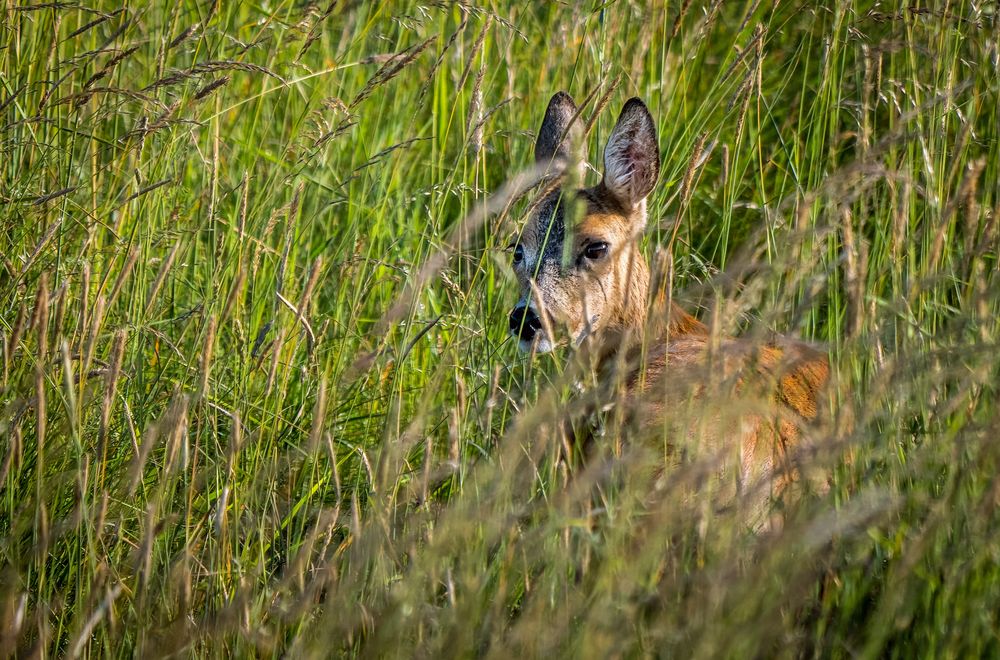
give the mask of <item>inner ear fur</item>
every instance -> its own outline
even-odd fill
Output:
[[[626,102],[605,147],[604,160],[605,167],[603,185],[622,205],[632,209],[645,199],[655,186],[659,172],[659,154],[655,124],[647,106],[636,97]]]

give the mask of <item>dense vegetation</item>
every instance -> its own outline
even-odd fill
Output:
[[[1000,602],[1000,463],[998,215],[1000,211],[1000,7],[992,2],[757,2],[429,3],[336,1],[47,3],[24,0],[0,10],[0,652],[57,655],[544,655],[997,655]],[[755,534],[702,477],[712,466],[644,450],[609,419],[600,452],[583,461],[554,429],[574,398],[566,351],[530,359],[507,339],[507,315],[516,295],[507,252],[535,192],[504,184],[532,162],[533,136],[552,92],[570,90],[590,123],[589,160],[594,164],[624,99],[640,95],[657,118],[663,164],[643,248],[667,269],[672,294],[722,335],[775,331],[814,340],[829,349],[834,378],[804,461],[831,484],[784,503],[784,527]],[[668,487],[651,500],[644,474],[658,461]],[[680,424],[697,424],[698,405],[676,413]]]

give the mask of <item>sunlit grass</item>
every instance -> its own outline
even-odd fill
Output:
[[[891,6],[874,3],[519,3],[476,6],[400,3],[183,3],[9,4],[0,18],[0,339],[0,654],[91,655],[581,655],[997,655],[998,464],[1000,113],[997,7],[977,2]],[[580,375],[567,352],[528,360],[505,335],[515,292],[505,251],[533,198],[530,190],[513,202],[546,102],[557,89],[572,91],[592,127],[588,157],[599,172],[602,146],[625,99],[640,95],[657,119],[662,163],[643,250],[671,261],[673,296],[722,335],[783,332],[827,347],[835,378],[801,461],[831,484],[787,503],[781,531],[754,533],[711,485],[712,462],[665,451],[672,427],[634,430],[607,413],[596,451],[585,459],[557,431],[574,409]],[[697,426],[709,401],[671,411],[674,426]],[[665,487],[653,492],[650,475],[665,467]]]

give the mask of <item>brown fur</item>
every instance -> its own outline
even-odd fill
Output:
[[[583,352],[585,362],[598,365],[600,381],[612,387],[592,401],[591,410],[601,409],[608,397],[619,400],[624,407],[620,413],[637,438],[661,436],[665,422],[671,425],[667,436],[703,458],[715,461],[717,473],[730,485],[729,497],[741,496],[746,524],[759,529],[781,520],[765,516],[773,499],[784,496],[800,477],[794,456],[803,439],[803,433],[819,416],[819,399],[828,378],[829,366],[825,356],[802,343],[783,339],[767,344],[741,339],[724,339],[715,346],[699,324],[696,334],[671,334],[665,342],[662,335],[640,339],[641,327],[624,333],[608,332],[590,342]],[[825,489],[825,479],[810,479],[813,488]],[[623,398],[612,395],[617,383],[625,390]],[[575,438],[585,442],[587,434]]]

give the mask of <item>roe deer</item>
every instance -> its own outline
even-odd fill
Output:
[[[659,175],[659,152],[654,121],[644,103],[635,97],[625,104],[605,146],[603,180],[594,187],[565,190],[574,172],[563,178],[563,191],[557,188],[540,199],[514,247],[513,266],[521,288],[521,297],[510,315],[509,326],[522,351],[550,352],[558,343],[563,328],[574,345],[598,346],[599,365],[625,364],[624,393],[640,419],[661,415],[671,399],[666,391],[679,380],[695,381],[688,391],[703,392],[700,380],[721,375],[735,383],[734,392],[744,396],[752,389],[771,410],[735,407],[739,412],[704,431],[708,441],[723,452],[738,453],[736,491],[754,487],[766,492],[763,501],[752,506],[764,506],[789,483],[794,473],[785,462],[789,449],[799,442],[801,425],[817,418],[819,396],[830,370],[826,356],[802,342],[784,339],[764,343],[737,339],[712,340],[704,324],[661,295],[650,296],[650,271],[637,243],[647,221],[646,201]],[[573,151],[585,139],[577,108],[568,94],[559,91],[549,102],[535,145],[536,163],[566,169],[582,162]]]

